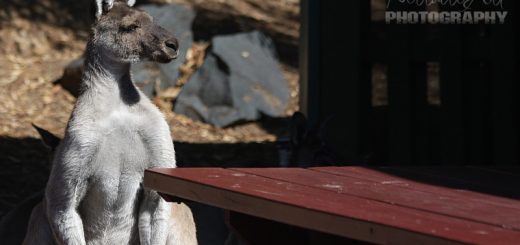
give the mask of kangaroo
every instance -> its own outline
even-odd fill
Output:
[[[27,226],[32,210],[43,198],[43,189],[31,195],[10,211],[5,215],[4,215],[0,221],[0,239],[4,245],[17,245],[21,244],[25,237]],[[59,143],[60,139],[56,136],[46,130],[39,127],[33,124],[33,126],[40,135],[42,143],[49,151],[49,162],[52,162],[52,156],[55,149]]]
[[[130,8],[133,2],[103,1],[104,6],[98,6],[99,17],[93,26],[85,57],[85,69],[82,77],[81,90],[65,132],[64,138],[57,147],[52,166],[50,177],[45,190],[44,201],[37,205],[33,210],[24,244],[196,244],[193,219],[185,206],[168,204],[154,191],[141,188],[144,169],[152,167],[176,167],[175,154],[168,124],[160,112],[143,93],[134,86],[130,73],[130,63],[142,60],[150,60],[165,63],[177,58],[178,42],[167,31],[153,23],[151,16],[144,12]],[[172,209],[179,212],[177,216],[171,216]]]
[[[300,112],[295,112],[291,118],[289,126],[290,133],[289,138],[289,153],[288,155],[282,164],[294,167],[309,167],[323,165],[338,164],[338,159],[335,155],[329,148],[325,139],[325,132],[327,124],[332,118],[332,116],[327,117],[324,121],[312,126],[304,114]]]

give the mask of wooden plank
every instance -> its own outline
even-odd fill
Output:
[[[414,244],[477,243],[510,244],[520,239],[520,233],[505,229],[459,219],[386,204],[352,196],[340,195],[331,192],[280,181],[276,181],[230,170],[220,169],[154,169],[146,171],[144,183],[146,188],[151,188],[160,192],[239,212],[320,231],[348,237],[359,240],[382,244],[394,243],[401,244]]]
[[[463,184],[469,185],[467,187],[482,188],[489,190],[495,190],[499,193],[505,193],[520,194],[520,192],[517,187],[520,186],[520,180],[518,177],[501,174],[474,168],[460,167],[446,167],[442,168],[436,167],[413,167],[411,168],[389,168],[388,170],[406,171],[408,172],[420,174],[426,174],[432,176],[436,176],[448,180],[456,180]]]
[[[438,214],[445,215],[501,227],[505,227],[520,231],[520,209],[516,208],[511,208],[484,203],[476,202],[459,197],[455,197],[450,195],[442,195],[410,189],[404,189],[398,186],[388,185],[381,181],[372,181],[353,177],[341,176],[305,169],[254,168],[246,169],[231,169],[233,170],[263,177],[326,190],[345,195],[350,195],[376,201]],[[520,202],[512,202],[520,207]]]
[[[448,165],[462,164],[466,162],[466,144],[464,126],[464,104],[463,93],[464,89],[461,71],[462,69],[462,55],[463,45],[460,26],[454,26],[450,25],[443,28],[441,34],[442,36],[440,44],[442,48],[440,64],[440,87],[441,95],[440,118],[440,144],[441,164]]]
[[[493,165],[512,165],[520,163],[519,148],[520,150],[520,132],[518,128],[520,115],[519,110],[519,99],[520,93],[518,83],[518,35],[518,27],[519,19],[516,14],[520,9],[518,1],[505,1],[503,7],[509,13],[506,19],[506,23],[502,25],[493,25],[491,36],[493,45],[490,47],[491,51],[491,59],[492,80],[491,84],[492,112],[491,116],[493,132],[491,142],[492,140]]]
[[[480,170],[492,172],[497,173],[508,176],[513,176],[520,177],[520,167],[518,166],[495,166],[491,167],[481,166],[468,166],[471,168],[480,169]]]
[[[392,165],[407,165],[412,163],[413,132],[413,83],[412,79],[413,69],[413,63],[410,58],[410,45],[412,45],[409,41],[409,25],[391,25],[388,29],[390,33],[389,38],[391,56],[395,58],[388,66],[388,103],[388,138],[387,147],[388,163]]]
[[[309,117],[311,120],[318,116],[319,112],[319,96],[318,92],[319,70],[319,65],[320,59],[319,55],[320,51],[317,47],[319,46],[319,35],[317,34],[320,30],[319,9],[319,2],[315,0],[301,0],[300,5],[301,11],[300,24],[301,22],[300,41],[299,49],[300,51],[299,59],[300,79],[300,96],[299,101],[300,111]]]
[[[426,165],[431,164],[430,157],[430,125],[428,105],[428,98],[427,93],[428,89],[427,74],[427,62],[432,60],[425,60],[423,61],[414,61],[410,67],[411,79],[411,105],[412,145],[412,158],[414,165]],[[409,59],[413,59],[416,57],[426,56],[427,52],[424,47],[433,47],[439,45],[432,45],[430,37],[429,39],[431,26],[415,25],[410,25],[411,38],[410,45],[408,48],[410,55]],[[422,7],[422,9],[415,9],[418,11],[422,11],[427,10]]]
[[[412,90],[412,132],[412,158],[415,164],[422,165],[426,165],[430,164],[430,143],[429,133],[430,129],[430,122],[428,118],[427,79],[427,64],[424,62],[415,62],[412,67]]]
[[[488,86],[489,78],[489,65],[485,62],[466,62],[463,66],[463,77],[466,96],[465,97],[465,126],[466,130],[465,135],[467,146],[467,164],[478,165],[491,164],[491,145],[488,143],[491,142],[490,122],[490,102],[489,97],[490,91]]]
[[[318,1],[320,9],[320,32],[313,35],[319,36],[320,62],[318,66],[311,69],[319,69],[318,87],[315,91],[320,99],[316,102],[309,102],[315,106],[319,106],[319,122],[331,117],[331,120],[327,122],[327,126],[323,136],[334,153],[338,153],[338,157],[348,162],[358,161],[362,159],[362,144],[365,131],[365,123],[370,105],[370,67],[363,63],[366,47],[366,36],[364,32],[369,20],[369,2],[364,0],[352,0],[348,1]],[[337,28],[331,28],[339,25],[343,29],[348,31],[349,35],[338,35]],[[345,14],[344,9],[350,9],[349,14]],[[311,119],[311,123],[319,123]]]
[[[442,174],[430,173],[422,171],[416,169],[392,168],[384,168],[383,171],[406,178],[410,178],[430,184],[444,186],[450,188],[461,189],[471,191],[484,193],[496,196],[500,196],[508,198],[516,199],[520,199],[520,194],[518,190],[496,185],[493,185],[493,182],[477,182],[467,181],[453,176],[449,176],[446,174]]]
[[[427,42],[427,29],[422,25],[410,25],[392,24],[386,25],[388,49],[386,52],[390,55],[388,74],[388,98],[389,102],[388,129],[388,163],[392,165],[408,165],[414,163],[427,164],[429,159],[428,140],[428,131],[426,85],[426,61],[416,62],[414,57],[425,55],[425,46],[437,46]],[[426,6],[418,6],[403,2],[393,2],[388,6],[388,10],[399,11],[424,11]]]
[[[409,189],[432,193],[440,195],[446,195],[454,197],[461,197],[476,202],[486,203],[503,207],[520,209],[520,207],[517,202],[510,199],[476,192],[458,189],[449,188],[441,186],[431,185],[426,184],[417,179],[409,179],[388,173],[383,170],[373,169],[361,167],[322,167],[318,168],[311,168],[312,170],[319,171],[342,176],[361,178],[366,180],[377,181],[390,185],[398,186],[404,189]]]
[[[502,189],[507,190],[518,190],[517,186],[520,186],[520,179],[518,176],[511,174],[507,174],[500,172],[492,171],[493,167],[471,167],[461,166],[459,167],[447,167],[443,168],[433,167],[425,167],[415,168],[419,171],[424,171],[431,174],[441,175],[446,177],[459,179],[467,182],[476,184],[479,183],[483,183],[490,186],[495,186]]]

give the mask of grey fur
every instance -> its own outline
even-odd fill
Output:
[[[143,189],[141,185],[144,169],[154,167],[175,167],[175,154],[169,127],[160,111],[134,85],[129,71],[130,63],[146,59],[162,62],[169,62],[177,56],[177,41],[166,31],[152,22],[152,18],[144,12],[130,8],[127,3],[113,2],[112,8],[101,16],[95,24],[87,47],[85,69],[82,79],[82,89],[70,119],[63,139],[57,148],[43,203],[34,208],[24,244],[196,244],[193,219],[186,205],[170,206],[154,191]],[[173,208],[178,215],[170,215]]]

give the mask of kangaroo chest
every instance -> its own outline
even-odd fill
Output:
[[[147,166],[151,153],[146,140],[141,132],[143,121],[138,113],[125,109],[117,109],[107,113],[98,120],[94,122],[97,129],[97,150],[91,160],[92,171],[88,179],[86,195],[81,199],[80,211],[86,224],[86,233],[91,237],[106,239],[119,231],[126,231],[135,229],[136,223],[136,218],[141,198],[142,189],[141,184],[144,170]],[[124,233],[118,237],[127,237]]]
[[[148,163],[151,152],[146,140],[143,136],[141,126],[143,122],[139,114],[127,109],[119,109],[108,113],[106,117],[98,121],[100,131],[99,134],[100,138],[98,147],[92,163],[93,170],[89,183],[90,189],[99,196],[106,205],[119,207],[118,202],[128,205],[128,201],[136,198],[136,192],[142,179],[143,172]]]

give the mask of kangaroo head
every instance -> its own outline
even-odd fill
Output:
[[[153,22],[153,18],[145,12],[131,7],[126,2],[116,1],[109,8],[103,7],[106,11],[100,15],[93,27],[91,40],[89,45],[111,58],[114,61],[126,63],[148,60],[166,63],[176,58],[178,54],[178,42],[176,38],[167,31]]]

